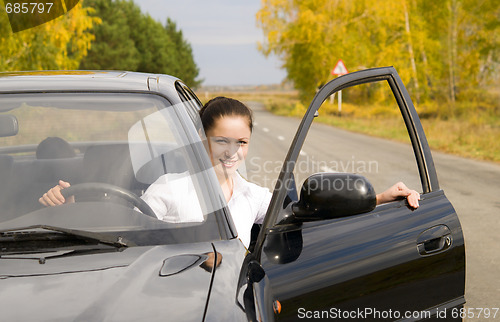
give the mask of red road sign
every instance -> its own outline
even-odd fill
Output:
[[[347,68],[346,68],[344,63],[340,58],[337,63],[331,73],[334,75],[343,75],[348,73],[348,72]]]

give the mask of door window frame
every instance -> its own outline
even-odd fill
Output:
[[[405,87],[395,68],[391,66],[364,70],[352,73],[334,79],[322,87],[313,99],[300,124],[288,152],[279,175],[277,183],[260,232],[255,245],[255,257],[260,260],[261,250],[267,231],[274,225],[279,214],[285,206],[285,201],[290,191],[295,191],[295,184],[293,172],[295,165],[312,123],[317,112],[325,100],[333,94],[343,89],[367,83],[387,81],[391,89],[401,113],[408,132],[416,160],[422,186],[423,194],[439,190],[439,184],[430,149],[419,118],[408,92]]]

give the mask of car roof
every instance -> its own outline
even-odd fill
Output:
[[[0,72],[0,92],[47,91],[57,90],[70,91],[128,91],[159,91],[160,84],[164,87],[172,87],[178,79],[174,77],[166,75],[121,71],[24,71],[22,72]]]

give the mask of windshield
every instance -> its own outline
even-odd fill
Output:
[[[205,241],[225,238],[215,218],[227,207],[214,178],[203,143],[203,131],[197,131],[194,122],[189,118],[184,104],[172,105],[162,97],[150,94],[103,93],[82,93],[32,94],[0,94],[0,232],[11,232],[32,227],[58,227],[67,230],[98,232],[118,235],[134,244],[155,244]],[[52,207],[40,205],[39,198],[58,183],[60,179],[71,185],[75,201]]]

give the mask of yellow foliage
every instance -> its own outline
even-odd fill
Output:
[[[77,69],[80,61],[86,55],[94,36],[91,32],[94,25],[101,23],[101,18],[89,16],[94,10],[90,8],[83,8],[81,2],[64,15],[46,23],[33,28],[14,33],[10,29],[8,18],[4,8],[0,8],[0,71],[32,70]]]
[[[323,84],[332,79],[331,70],[339,59],[343,60],[350,72],[373,67],[395,66],[414,100],[418,104],[437,99],[455,101],[462,92],[482,85],[498,85],[499,29],[500,6],[498,1],[483,1],[479,6],[475,0],[444,0],[440,2],[417,0],[380,1],[374,0],[303,0],[299,1],[279,0],[262,0],[262,7],[255,18],[267,37],[259,49],[267,55],[274,53],[283,60],[289,78],[300,92],[301,101],[307,102],[312,98],[318,85]]]
[[[307,109],[302,103],[298,102],[294,105],[294,109],[292,111],[291,115],[293,116],[297,116],[302,117],[305,113]]]

